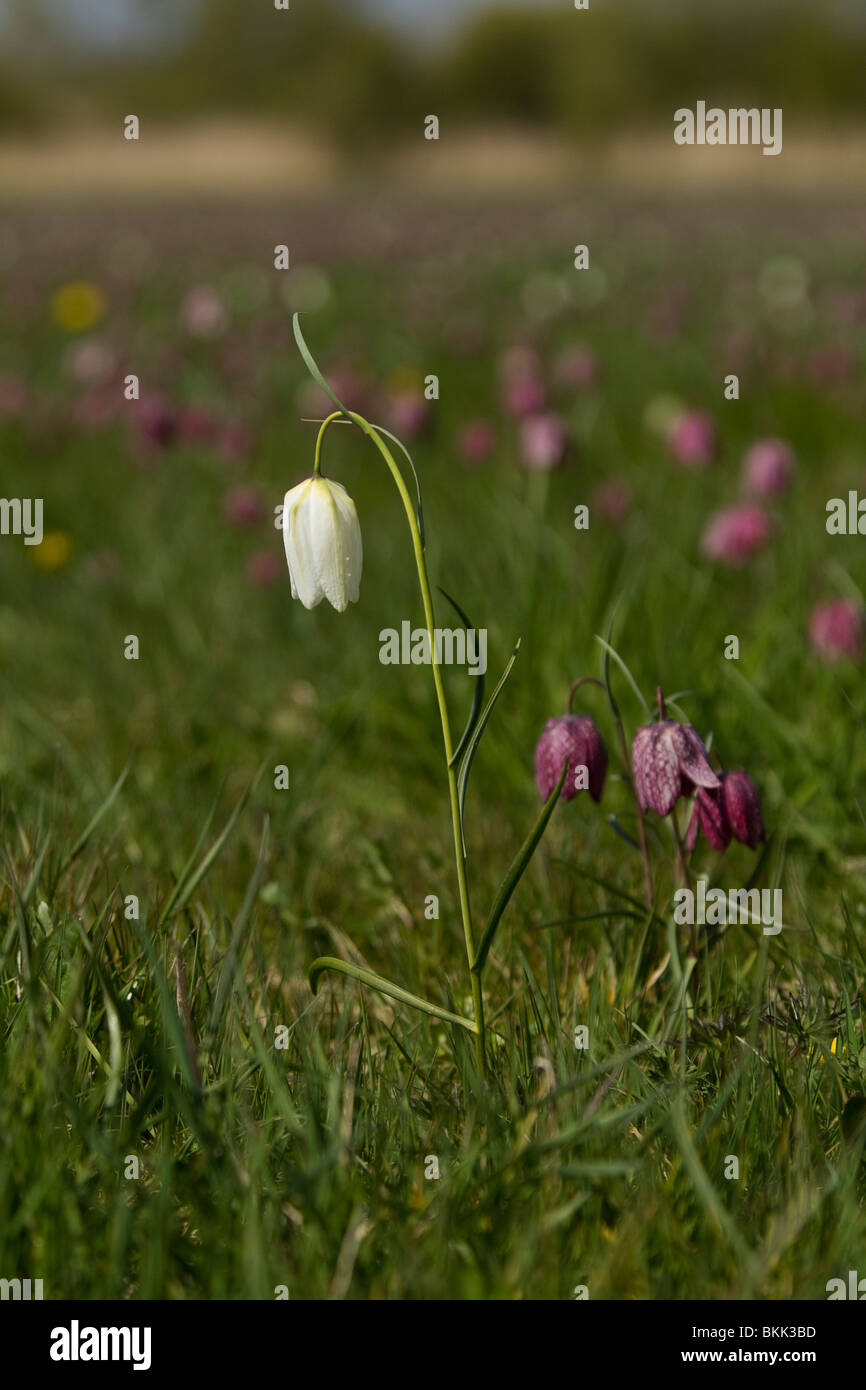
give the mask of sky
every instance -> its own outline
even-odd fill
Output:
[[[171,40],[172,33],[181,34],[191,15],[208,0],[0,0],[0,24],[11,7],[40,9],[54,20],[58,30],[68,36],[76,47],[110,53]],[[416,36],[423,41],[445,37],[473,14],[490,7],[494,0],[342,0],[348,10],[387,23],[409,37]],[[643,0],[657,10],[665,6],[675,11],[696,3],[728,12],[747,3],[752,7],[778,8],[783,13],[786,0]],[[866,21],[866,0],[814,0],[826,7]],[[496,0],[501,4],[515,4],[525,9],[559,7],[571,8],[571,0]],[[292,8],[315,4],[315,0],[290,0]],[[608,5],[616,0],[590,0],[590,7]],[[259,3],[263,0],[238,0],[241,13],[244,5]]]
[[[150,44],[165,34],[166,28],[184,24],[189,14],[208,0],[24,0],[39,7],[53,19],[58,27],[72,38],[76,45],[108,51]],[[446,34],[472,13],[490,6],[492,0],[344,0],[347,9],[391,25],[408,35],[438,37]],[[570,0],[504,0],[531,8],[567,3]],[[15,0],[0,0],[0,22],[13,4]],[[298,7],[316,0],[293,0]],[[253,0],[239,0],[240,5],[253,3]]]
[[[372,17],[393,23],[405,32],[421,30],[430,34],[443,34],[454,28],[473,11],[479,11],[490,6],[491,0],[348,0],[348,7],[368,14]],[[535,8],[548,7],[557,0],[513,0],[523,8]],[[568,0],[558,0],[560,6]]]

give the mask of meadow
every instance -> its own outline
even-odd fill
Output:
[[[605,199],[538,205],[341,206],[7,211],[0,235],[0,473],[4,498],[44,498],[43,544],[0,536],[0,1276],[43,1278],[46,1298],[290,1299],[564,1299],[825,1298],[826,1281],[866,1267],[864,983],[866,702],[858,644],[839,657],[809,635],[814,606],[841,599],[863,608],[863,537],[827,534],[826,501],[865,488],[866,220],[861,206]],[[428,667],[380,662],[380,632],[422,617],[405,518],[386,468],[354,428],[328,432],[324,467],[356,500],[365,545],[360,601],[343,613],[294,603],[274,508],[312,469],[315,425],[325,411],[291,337],[294,310],[326,378],[408,443],[422,483],[429,573],[487,633],[488,694],[520,640],[520,651],[473,762],[465,809],[472,902],[481,918],[541,806],[532,768],[537,738],[580,675],[608,676],[628,738],[652,716],[657,685],[730,768],[746,768],[761,796],[767,843],[718,853],[699,838],[689,869],[722,887],[782,888],[785,927],[775,936],[747,923],[700,931],[695,991],[682,975],[689,942],[671,918],[676,869],[666,825],[647,814],[655,904],[646,906],[632,797],[605,691],[582,685],[574,707],[596,719],[610,758],[604,796],[561,803],[504,917],[486,969],[488,1075],[478,1078],[468,1035],[335,975],[306,979],[316,956],[350,959],[459,1014],[470,1010],[439,729]],[[768,534],[734,565],[701,544],[710,517],[743,499],[743,454],[759,439],[786,440],[796,460],[790,489],[763,502]],[[565,440],[555,467],[528,466],[523,425],[505,396],[515,364],[527,366]],[[670,427],[690,410],[714,436],[696,467],[671,450]],[[445,687],[458,733],[473,701],[473,678],[446,668]],[[291,246],[291,269],[274,270],[276,244]],[[591,246],[589,269],[573,268],[575,243]]]

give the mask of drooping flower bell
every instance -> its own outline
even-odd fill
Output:
[[[699,829],[703,831],[710,845],[719,852],[723,852],[733,838],[753,849],[766,839],[760,797],[750,777],[741,770],[720,773],[720,785],[715,788],[698,788],[686,839],[686,847],[691,851],[695,845]]]
[[[636,793],[642,810],[651,809],[661,816],[669,815],[680,796],[689,794],[693,786],[700,788],[717,788],[720,782],[709,763],[703,742],[693,726],[663,717],[659,722],[638,728],[634,736],[632,752]]]
[[[566,758],[569,767],[561,791],[561,800],[570,801],[585,786],[594,800],[600,802],[607,769],[607,754],[600,732],[591,716],[567,714],[563,716],[549,718],[538,741],[535,752],[535,773],[537,787],[542,800],[546,801],[559,781]],[[585,779],[579,775],[582,768],[586,769]]]
[[[305,608],[312,609],[325,597],[339,613],[344,611],[349,603],[358,601],[362,567],[362,538],[355,504],[342,485],[316,474],[289,490],[285,495],[282,521],[285,550],[291,582],[293,598],[299,598]]]

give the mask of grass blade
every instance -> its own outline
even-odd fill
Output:
[[[495,897],[472,968],[475,972],[482,970],[501,918],[543,835],[560,795],[568,771],[569,761],[565,760],[559,780],[544,805],[531,831],[518,852]]]
[[[515,662],[520,646],[520,639],[518,639],[512,654],[482,714],[468,743],[458,775],[457,784],[461,829],[464,855],[466,851],[465,836],[463,824],[466,786],[470,769],[479,743],[496,702]]]
[[[313,993],[317,993],[318,979],[326,970],[333,970],[356,979],[383,994],[429,1015],[455,1024],[473,1033],[477,1032],[475,1022],[428,1002],[370,971],[334,957],[321,957],[313,962],[309,972],[309,982]]]
[[[93,833],[112,806],[120,792],[132,766],[132,758],[126,764],[117,780],[106,798],[97,810],[89,823],[70,851],[60,871],[61,875],[65,871],[84,849],[88,843]]]
[[[182,908],[205,877],[230,836],[269,758],[265,758],[255,775],[234,808],[221,833],[195,870],[190,872],[190,863],[181,875],[158,921],[158,930],[163,927],[169,917]]]

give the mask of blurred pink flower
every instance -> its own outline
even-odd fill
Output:
[[[591,511],[596,512],[611,525],[620,525],[631,509],[633,495],[631,485],[625,479],[611,479],[598,485],[591,494]]]
[[[768,542],[772,530],[770,517],[755,503],[742,503],[715,513],[710,519],[701,539],[700,546],[702,553],[712,559],[735,565],[741,564]]]
[[[520,418],[538,414],[543,411],[547,403],[547,390],[542,380],[538,376],[526,374],[510,376],[503,385],[503,407],[509,415]]]
[[[265,516],[264,503],[256,490],[247,486],[240,486],[231,489],[224,495],[222,507],[224,515],[229,522],[238,527],[248,527],[260,525]]]
[[[390,394],[384,406],[389,428],[399,436],[412,439],[421,434],[429,423],[430,415],[429,403],[420,392],[412,390],[398,390]]]
[[[458,454],[465,463],[480,463],[486,460],[496,445],[496,435],[493,426],[485,420],[477,419],[465,423],[459,431],[456,444]]]
[[[66,356],[66,365],[73,378],[84,386],[97,386],[105,384],[112,375],[116,366],[116,353],[103,339],[89,338],[72,344]]]
[[[828,661],[835,661],[843,657],[858,660],[862,654],[864,631],[864,613],[862,607],[854,600],[836,599],[817,605],[811,612],[809,626],[809,635],[812,646],[821,657]]]
[[[226,329],[228,317],[223,301],[212,287],[205,285],[192,286],[182,302],[180,314],[182,325],[192,336],[204,339],[210,339],[218,336]]]
[[[668,447],[673,458],[684,466],[702,469],[712,463],[716,453],[716,433],[713,421],[708,414],[697,411],[686,411],[675,418],[668,433]]]
[[[285,565],[283,557],[272,549],[259,551],[250,557],[246,570],[248,581],[259,587],[270,587],[281,579],[284,573]]]
[[[576,345],[564,350],[557,359],[554,371],[557,382],[566,387],[581,391],[589,390],[597,384],[600,373],[598,358],[590,347],[583,345]]]
[[[145,453],[152,453],[166,447],[173,442],[176,433],[177,415],[170,403],[159,393],[142,396],[137,402],[129,402],[128,407],[133,413],[132,417],[138,442]]]
[[[565,423],[561,416],[551,413],[532,415],[523,421],[521,427],[521,446],[523,463],[528,469],[536,471],[546,471],[556,466],[562,461],[567,440],[567,432]]]
[[[776,439],[766,439],[751,445],[744,458],[744,479],[747,489],[759,496],[773,497],[783,495],[790,486],[794,468],[794,455],[790,446],[783,441]]]

